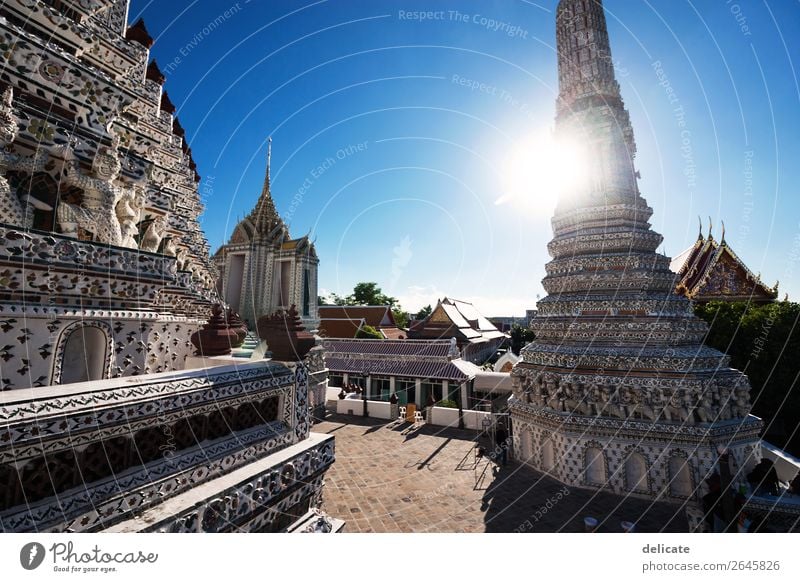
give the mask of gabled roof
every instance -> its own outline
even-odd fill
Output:
[[[448,359],[451,344],[449,340],[389,340],[355,339],[348,340],[332,339],[325,339],[322,344],[326,354],[340,357],[371,356],[385,356],[404,357],[418,359]]]
[[[387,339],[398,340],[402,340],[407,338],[407,332],[399,328],[395,327],[382,327],[378,329],[383,336]]]
[[[379,306],[368,306],[364,305],[352,306],[334,306],[326,305],[319,307],[320,318],[326,319],[331,318],[362,318],[366,321],[367,325],[377,328],[384,327],[397,327],[390,306],[383,305]]]
[[[481,315],[471,303],[445,297],[437,303],[436,307],[429,316],[420,322],[414,322],[409,331],[409,337],[426,338],[449,338],[454,337],[461,343],[481,343],[510,336],[500,331],[487,319]]]
[[[313,241],[310,240],[308,235],[290,240],[289,231],[276,209],[271,194],[270,162],[271,154],[271,138],[269,141],[265,177],[260,196],[254,208],[245,218],[238,222],[227,244],[223,246],[217,254],[230,245],[249,245],[255,243],[277,246],[281,251],[292,251],[296,254],[303,254],[313,258],[317,257]]]
[[[365,324],[365,320],[362,318],[352,319],[354,318],[324,318],[320,320],[319,329],[319,335],[328,338],[343,338],[350,339],[355,338],[357,334]]]
[[[450,358],[451,342],[446,340],[341,340],[325,339],[323,343],[326,367],[333,372],[363,375],[372,375],[404,377],[425,379],[446,380],[460,383],[474,377],[481,369],[469,362]]]
[[[767,302],[775,300],[778,294],[777,286],[770,288],[762,282],[759,276],[753,274],[725,241],[723,229],[722,238],[718,243],[709,232],[707,237],[701,233],[695,243],[676,257],[670,264],[670,269],[678,276],[675,291],[693,300],[702,302],[714,300],[733,301],[740,300],[744,301]]]

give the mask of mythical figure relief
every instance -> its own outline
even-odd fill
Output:
[[[682,390],[674,390],[669,396],[665,410],[665,415],[668,420],[688,422],[689,412],[686,407],[685,395],[684,395]]]
[[[602,415],[620,418],[624,418],[624,413],[622,409],[618,404],[619,398],[618,389],[610,386],[604,386],[600,388],[600,414]]]
[[[164,238],[166,230],[166,219],[162,216],[158,216],[148,225],[143,235],[139,246],[140,250],[154,253],[158,251],[162,239]]]
[[[163,240],[162,254],[173,257],[177,257],[178,249],[174,238],[170,236],[166,236]]]
[[[660,408],[658,403],[656,400],[656,391],[651,388],[647,388],[643,393],[638,411],[642,418],[655,421],[658,417],[660,412]]]
[[[750,413],[751,407],[748,387],[744,386],[745,387],[737,387],[734,392],[734,402],[731,408],[734,417],[741,418],[748,416]]]
[[[730,420],[732,416],[731,390],[726,387],[720,387],[717,396],[719,408],[718,416],[719,420]]]
[[[137,185],[129,188],[125,188],[121,197],[115,208],[116,216],[120,226],[121,238],[120,246],[128,248],[137,248],[138,222],[144,205],[145,197],[145,192],[142,186]]]
[[[99,148],[93,161],[92,168],[94,176],[88,176],[83,173],[71,148],[67,148],[64,180],[66,184],[81,188],[84,192],[82,205],[60,204],[57,213],[57,219],[63,235],[77,237],[79,228],[93,234],[96,242],[121,246],[123,241],[122,231],[116,211],[117,204],[127,191],[113,183],[121,172],[121,165],[118,154],[119,137],[113,135],[112,146]]]
[[[695,405],[695,412],[700,422],[709,423],[716,421],[712,394],[710,390],[705,390],[704,392],[697,396],[697,401]]]
[[[557,411],[562,411],[563,409],[562,403],[563,395],[563,391],[554,377],[551,376],[545,379],[546,402],[546,406]]]
[[[176,250],[177,268],[180,271],[187,271],[189,267],[190,256],[187,248],[182,246]]]
[[[13,190],[4,175],[6,170],[10,169],[21,170],[31,173],[43,170],[46,160],[46,154],[38,152],[33,158],[8,153],[3,148],[13,142],[18,134],[18,125],[13,113],[13,91],[9,86],[0,97],[0,222],[12,225],[26,227],[32,226],[34,213],[30,211],[29,206],[42,210],[53,211],[51,206],[28,195],[24,204]]]

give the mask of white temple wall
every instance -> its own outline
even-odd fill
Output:
[[[53,310],[48,314],[39,309],[14,310],[7,307],[0,307],[0,373],[4,390],[50,385],[69,381],[77,371],[63,377],[65,350],[71,334],[87,327],[93,330],[91,337],[96,338],[100,333],[106,342],[102,378],[108,378],[168,371],[182,370],[187,356],[194,352],[189,339],[202,323],[198,320],[173,318],[164,321],[156,316],[135,318],[133,312],[116,312],[96,310]],[[97,354],[92,352],[85,357],[93,369]],[[93,352],[97,347],[92,339],[92,345],[80,348]],[[71,354],[73,359],[82,357],[80,352]]]
[[[551,431],[533,424],[515,422],[513,426],[515,449],[514,453],[518,460],[571,486],[592,489],[604,489],[620,495],[667,500],[678,502],[687,498],[686,491],[692,491],[692,498],[699,499],[708,491],[703,480],[714,471],[719,455],[716,446],[708,444],[674,443],[616,436],[578,435]],[[738,468],[744,466],[750,469],[758,462],[759,449],[750,442],[727,447],[733,458],[732,473],[736,474]]]

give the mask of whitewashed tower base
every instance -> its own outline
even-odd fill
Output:
[[[561,0],[556,13],[560,93],[557,105],[556,131],[558,139],[574,141],[585,149],[586,179],[571,193],[562,196],[552,221],[555,236],[547,247],[553,259],[547,266],[543,286],[549,295],[538,303],[538,317],[531,323],[537,340],[522,351],[522,360],[513,368],[514,396],[511,407],[517,458],[571,486],[602,489],[621,494],[679,502],[700,499],[707,491],[703,480],[714,470],[722,449],[730,450],[735,480],[742,477],[736,473],[757,461],[760,420],[750,415],[749,382],[742,373],[729,367],[729,357],[702,344],[707,325],[694,316],[689,301],[674,294],[668,258],[656,252],[663,238],[650,228],[651,209],[639,192],[634,161],[636,148],[632,128],[615,78],[602,2],[598,0]]]

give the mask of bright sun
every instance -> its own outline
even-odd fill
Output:
[[[549,130],[539,132],[517,143],[506,160],[503,168],[504,184],[504,193],[495,201],[497,205],[509,203],[526,209],[534,209],[546,214],[548,218],[556,208],[559,198],[571,195],[575,190],[581,186],[586,176],[586,159],[577,143],[563,138],[556,138]]]

